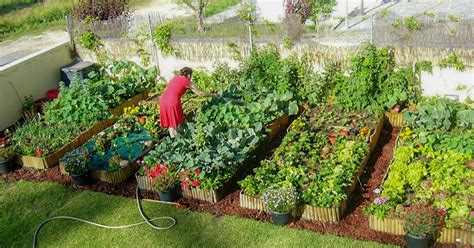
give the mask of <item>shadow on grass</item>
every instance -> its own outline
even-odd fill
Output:
[[[64,215],[77,217],[107,225],[126,225],[143,221],[138,211],[135,200],[126,198],[88,191],[75,192],[61,185],[49,183],[18,182],[1,188],[11,188],[10,192],[2,197],[1,210],[5,214],[0,217],[1,222],[0,237],[6,246],[26,247],[30,246],[36,226],[49,217]],[[66,220],[54,220],[46,224],[39,233],[38,242],[39,247],[60,246],[97,246],[101,247],[112,246],[145,246],[149,247],[159,245],[163,246],[184,247],[199,245],[214,247],[219,246],[214,237],[219,234],[219,230],[213,226],[214,217],[208,214],[189,213],[181,209],[177,209],[172,205],[168,205],[143,201],[144,212],[150,217],[163,216],[171,216],[177,218],[177,225],[169,230],[156,230],[146,225],[117,230],[105,229],[78,222]],[[170,222],[164,220],[155,222],[159,226],[167,226]]]

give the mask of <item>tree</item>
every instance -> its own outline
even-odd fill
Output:
[[[180,3],[184,4],[194,11],[196,15],[198,27],[197,31],[201,32],[205,31],[204,30],[204,20],[203,22],[204,16],[204,8],[209,5],[210,1],[211,0],[177,0],[178,3]]]
[[[322,18],[323,17],[333,12],[333,8],[337,5],[337,0],[313,0],[312,9],[312,14],[311,18],[319,27],[319,23]]]
[[[285,2],[286,10],[286,14],[297,14],[301,16],[301,22],[305,24],[305,21],[311,17],[312,13],[312,8],[313,0],[286,0]]]

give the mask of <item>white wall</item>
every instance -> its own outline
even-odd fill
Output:
[[[262,19],[265,19],[272,22],[277,22],[282,20],[284,16],[285,11],[284,6],[284,1],[282,0],[253,0],[256,2],[258,17]]]
[[[0,68],[0,130],[4,129],[12,125],[22,117],[22,101],[24,96],[32,95],[34,99],[45,98],[47,90],[58,87],[58,83],[60,80],[60,68],[72,62],[69,42],[67,41],[46,48],[22,58],[14,62],[8,64]]]
[[[451,95],[458,96],[459,101],[464,101],[468,97],[474,101],[474,68],[467,68],[463,71],[458,71],[453,68],[448,68],[442,69],[438,67],[434,67],[432,75],[428,72],[421,72],[421,79],[423,91],[423,95],[428,96],[442,96]],[[460,90],[459,87],[467,89]]]

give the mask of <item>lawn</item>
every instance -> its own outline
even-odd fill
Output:
[[[178,223],[174,228],[164,231],[153,230],[147,225],[120,230],[107,230],[80,223],[59,220],[48,223],[42,230],[38,242],[41,247],[59,246],[63,247],[84,246],[104,247],[108,246],[131,247],[143,246],[148,247],[156,246],[177,247],[245,247],[249,246],[268,247],[288,247],[292,246],[305,247],[337,247],[391,247],[377,243],[353,240],[330,235],[292,229],[256,221],[228,216],[218,218],[206,213],[191,212],[184,209],[177,209],[173,206],[151,202],[143,202],[144,209],[148,216],[171,216],[176,218]],[[10,247],[27,247],[31,245],[31,240],[36,227],[44,218],[61,215],[69,215],[82,218],[109,225],[122,225],[142,221],[133,199],[89,191],[79,191],[54,183],[37,183],[22,181],[8,184],[0,178],[0,239],[3,245]]]

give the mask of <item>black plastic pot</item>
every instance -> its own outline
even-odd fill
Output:
[[[91,183],[91,179],[88,173],[87,174],[79,175],[71,175],[71,176],[73,180],[76,185],[83,186],[90,185]]]
[[[409,233],[407,233],[405,237],[406,238],[407,246],[409,248],[426,248],[430,247],[434,244],[434,240],[432,236],[420,237],[412,235]]]
[[[291,218],[291,210],[290,212],[282,213],[272,212],[271,214],[272,218],[272,222],[277,225],[285,225],[289,223]]]
[[[0,161],[0,174],[6,174],[13,170],[13,166],[12,159],[10,159],[8,160]]]
[[[164,192],[158,192],[160,200],[162,201],[169,202],[174,202],[176,199],[176,190],[173,188],[171,188]]]

